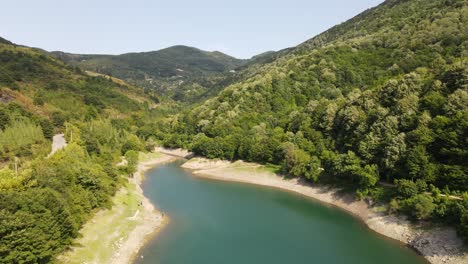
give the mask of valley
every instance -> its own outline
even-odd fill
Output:
[[[240,59],[219,51],[207,51],[182,44],[145,52],[129,52],[118,55],[73,53],[26,46],[0,37],[0,263],[281,263],[304,263],[319,255],[333,263],[466,263],[468,234],[468,5],[465,0],[387,0],[294,46],[262,53],[247,59]],[[375,234],[369,228],[394,240]]]

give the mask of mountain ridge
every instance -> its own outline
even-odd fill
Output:
[[[73,54],[61,52],[50,52],[56,57],[72,65],[96,72],[114,76],[125,80],[142,87],[154,90],[169,97],[173,96],[181,86],[190,86],[186,89],[194,89],[207,90],[206,84],[221,78],[223,74],[229,73],[245,63],[247,61],[238,59],[218,51],[209,52],[196,48],[183,45],[177,45],[155,51],[141,52],[133,52],[116,55],[91,55]]]

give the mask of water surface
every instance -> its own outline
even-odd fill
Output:
[[[364,224],[345,212],[293,193],[258,186],[196,178],[180,167],[181,161],[159,166],[148,172],[143,188],[146,196],[161,210],[170,217],[170,224],[141,251],[135,263],[144,264],[156,263],[165,264],[211,264],[267,263],[271,264],[298,263],[395,264],[404,264],[425,263],[422,257],[399,243],[384,238],[366,228]]]

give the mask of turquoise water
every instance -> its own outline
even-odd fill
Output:
[[[135,263],[141,264],[158,263],[162,264],[255,263],[352,263],[360,264],[369,263],[387,264],[425,263],[422,257],[400,244],[382,237],[368,230],[362,223],[343,211],[320,203],[295,194],[278,190],[250,185],[196,178],[191,176],[190,172],[181,168],[179,162],[160,166],[148,172],[143,188],[146,196],[160,209],[170,217],[170,224],[141,251]]]

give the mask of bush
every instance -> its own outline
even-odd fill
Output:
[[[44,99],[43,95],[42,94],[38,94],[34,96],[33,101],[34,104],[39,106],[43,106],[45,102]]]
[[[40,126],[36,125],[29,121],[14,121],[11,125],[5,128],[4,131],[0,131],[0,147],[6,152],[10,152],[13,154],[19,153],[23,150],[29,150],[32,144],[39,144],[44,142],[44,135]],[[25,153],[29,153],[28,151]]]
[[[65,114],[62,112],[57,111],[52,113],[52,123],[53,123],[55,127],[61,128],[66,120]]]
[[[127,167],[126,172],[130,175],[131,175],[136,171],[136,167],[138,163],[138,152],[137,152],[133,150],[130,150],[125,153],[125,157],[127,161]]]
[[[131,150],[135,151],[139,151],[143,150],[143,145],[139,138],[136,136],[132,134],[128,134],[126,139],[123,145],[121,150],[122,154],[124,154]]]
[[[400,209],[400,205],[398,201],[399,200],[393,199],[389,202],[388,206],[388,210],[386,211],[390,214],[393,214],[398,212]]]
[[[409,215],[418,220],[426,220],[430,218],[431,218],[432,214],[436,207],[436,206],[433,202],[433,198],[430,196],[426,194],[419,194],[406,200],[405,201],[405,205],[406,209],[405,209]]]
[[[419,193],[419,189],[416,183],[410,180],[402,179],[398,180],[395,180],[396,187],[397,189],[397,193],[400,197],[405,198],[409,198],[414,196],[418,194]]]
[[[54,132],[54,127],[52,123],[47,119],[41,119],[40,121],[40,125],[43,132],[45,138],[50,140],[53,138]]]

